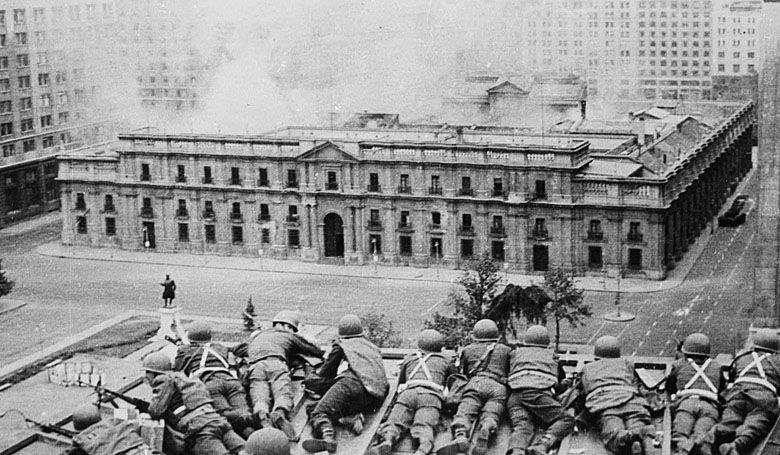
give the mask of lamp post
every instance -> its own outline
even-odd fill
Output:
[[[150,243],[148,235],[148,231],[147,227],[143,227],[142,230],[143,232],[144,242],[143,244],[146,249],[150,248]]]
[[[371,241],[372,247],[372,251],[374,266],[374,272],[375,276],[378,272],[377,269],[378,257],[376,245],[377,238],[372,238]]]
[[[604,319],[614,322],[626,322],[635,319],[635,315],[634,314],[621,311],[621,294],[620,285],[623,272],[621,268],[618,272],[616,279],[616,287],[615,298],[614,303],[616,308],[614,312],[607,313],[604,317]],[[605,290],[606,288],[606,282],[605,284]]]
[[[440,275],[439,268],[440,256],[440,252],[439,241],[437,240],[438,241],[434,241],[434,245],[437,264],[436,265],[436,273],[437,281],[439,278],[439,273]]]

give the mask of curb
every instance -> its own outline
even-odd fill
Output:
[[[0,315],[16,310],[27,305],[27,302],[19,300],[8,299],[4,299],[0,301]]]

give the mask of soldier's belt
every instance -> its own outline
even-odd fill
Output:
[[[530,375],[540,377],[546,379],[551,380],[556,383],[558,382],[558,376],[549,373],[537,370],[521,370],[514,373],[509,376],[509,381],[520,378],[521,377]]]
[[[685,389],[680,391],[676,394],[678,398],[679,397],[696,396],[706,398],[716,402],[718,401],[718,395],[710,390],[696,389]]]
[[[272,354],[253,360],[248,363],[249,366],[253,366],[257,363],[264,360],[271,359],[276,359],[286,363],[287,361],[286,357],[282,355],[276,354]]]
[[[419,386],[433,390],[439,393],[444,393],[444,387],[432,381],[426,380],[410,380],[403,384],[398,387],[400,392],[410,388]]]
[[[776,388],[771,383],[764,379],[745,376],[742,376],[737,378],[734,382],[734,384],[743,383],[749,383],[759,385],[764,387],[776,394],[777,392]]]
[[[206,403],[188,412],[187,411],[185,406],[183,405],[175,409],[173,413],[175,416],[179,417],[178,426],[181,428],[185,428],[190,421],[196,417],[207,414],[216,412],[210,403]]]
[[[607,385],[595,389],[588,393],[586,397],[586,401],[591,399],[593,396],[607,392],[614,392],[623,391],[630,392],[636,394],[637,392],[636,388],[632,386],[624,385]]]

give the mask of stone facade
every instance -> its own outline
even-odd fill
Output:
[[[588,141],[577,138],[506,135],[460,131],[443,137],[439,131],[289,128],[262,136],[224,136],[124,134],[112,145],[88,148],[59,157],[64,243],[138,250],[255,256],[341,263],[458,267],[467,259],[485,253],[511,270],[538,274],[551,267],[561,267],[579,274],[617,274],[662,279],[733,188],[720,177],[741,178],[750,166],[750,143],[744,141],[753,129],[753,105],[741,109],[665,175],[657,175],[629,156],[591,155]]]

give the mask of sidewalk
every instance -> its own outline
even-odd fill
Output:
[[[26,302],[19,300],[4,298],[0,298],[0,315],[4,314],[22,307],[26,305]]]
[[[13,224],[0,228],[0,237],[16,235],[21,234],[39,227],[53,223],[61,220],[61,215],[60,211],[56,211],[44,214],[28,219],[23,220]]]
[[[251,271],[262,273],[275,273],[351,277],[371,279],[403,280],[437,282],[452,282],[464,273],[460,270],[380,265],[376,266],[334,265],[304,262],[291,260],[186,254],[181,253],[139,252],[108,248],[93,248],[82,246],[65,246],[56,241],[38,246],[37,252],[42,255],[70,259],[123,262],[188,267]],[[668,290],[680,285],[709,240],[709,231],[704,232],[665,281],[658,281],[630,278],[620,279],[620,291],[628,293],[655,292]],[[578,277],[574,280],[585,290],[613,292],[617,290],[617,281],[613,278],[593,277]],[[523,286],[541,282],[544,277],[537,275],[526,275],[509,272],[506,276],[508,282]]]

